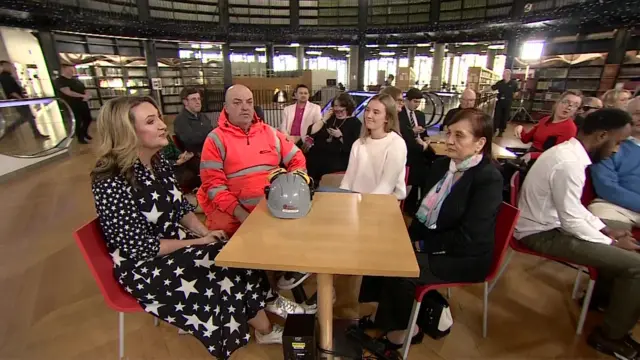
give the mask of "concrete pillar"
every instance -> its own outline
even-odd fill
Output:
[[[506,37],[507,41],[506,42],[506,50],[505,69],[512,69],[515,57],[519,56],[520,49],[521,43],[518,39],[515,34],[509,33]]]
[[[232,71],[230,57],[230,48],[229,43],[225,43],[222,45],[223,67],[223,74],[224,88],[226,89],[233,85],[232,75]]]
[[[415,63],[416,49],[415,47],[409,47],[408,50],[408,59],[409,67],[412,68],[413,68]]]
[[[349,69],[349,82],[347,86],[349,90],[364,90],[364,68],[365,56],[366,48],[364,44],[354,45],[350,46]]]
[[[444,57],[445,44],[441,43],[436,43],[434,48],[433,59],[433,64],[430,83],[430,89],[436,91],[442,89],[442,68]]]
[[[497,51],[494,49],[488,49],[487,52],[486,68],[490,70],[493,70]]]
[[[273,44],[267,44],[265,48],[266,48],[266,61],[267,77],[269,77],[273,74],[274,68],[274,48]]]
[[[449,64],[449,68],[447,84],[451,90],[452,85],[454,68],[454,58],[456,58],[452,55],[448,55],[447,60],[448,58]]]
[[[297,70],[300,71],[304,70],[304,57],[305,51],[303,46],[299,46],[296,50],[297,64]]]

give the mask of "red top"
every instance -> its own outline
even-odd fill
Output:
[[[541,119],[541,121],[528,131],[523,131],[521,135],[521,141],[524,143],[532,142],[532,147],[530,152],[536,153],[540,153],[545,150],[545,143],[549,137],[557,137],[553,145],[556,145],[566,141],[576,136],[577,132],[577,128],[574,121],[570,118],[556,123],[552,122],[550,116],[548,116]],[[539,155],[532,154],[531,158],[537,158]]]
[[[291,128],[290,133],[291,136],[301,136],[301,126],[304,112],[306,105],[306,104],[300,105],[302,104],[297,104],[294,117]]]

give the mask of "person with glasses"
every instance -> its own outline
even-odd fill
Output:
[[[442,132],[446,131],[446,127],[450,124],[455,116],[460,110],[464,109],[475,108],[476,104],[476,92],[470,88],[466,88],[461,94],[460,103],[458,107],[449,110],[445,116],[443,121],[440,127],[440,131]]]
[[[314,181],[314,185],[318,186],[322,177],[326,174],[346,171],[352,146],[360,135],[362,123],[359,119],[353,116],[356,105],[352,97],[347,93],[341,93],[332,101],[332,106],[324,115],[322,119],[311,124],[304,132],[308,135],[305,143],[308,174]]]
[[[552,109],[552,115],[543,118],[533,127],[529,130],[525,132],[522,125],[516,126],[514,130],[515,136],[523,142],[532,144],[527,155],[526,161],[536,159],[541,153],[554,146],[575,137],[577,133],[577,128],[573,118],[580,107],[582,103],[581,93],[575,91],[566,91],[560,97]]]
[[[581,108],[578,111],[574,121],[578,129],[580,129],[585,117],[591,113],[603,108],[603,102],[599,98],[595,97],[584,97]]]
[[[184,107],[182,111],[177,115],[174,121],[174,131],[178,139],[186,151],[188,151],[198,155],[198,160],[207,136],[214,128],[212,121],[202,111],[202,104],[201,95],[199,89],[192,87],[185,87],[180,94]]]

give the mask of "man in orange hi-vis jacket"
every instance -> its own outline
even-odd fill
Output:
[[[306,171],[306,164],[304,155],[293,143],[287,140],[285,135],[266,124],[254,114],[253,93],[244,85],[235,85],[228,89],[225,99],[225,106],[219,117],[218,127],[209,134],[204,145],[201,158],[200,173],[202,184],[197,194],[198,200],[207,217],[206,224],[209,229],[224,230],[230,237],[237,229],[264,196],[264,189],[268,184],[268,173],[282,164],[289,171],[300,169]]]

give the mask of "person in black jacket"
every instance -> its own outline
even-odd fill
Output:
[[[353,98],[345,92],[333,99],[331,109],[323,116],[322,120],[310,125],[307,132],[308,137],[312,139],[313,144],[306,154],[307,168],[308,174],[314,181],[315,186],[318,186],[322,176],[329,173],[346,171],[352,146],[360,136],[362,124],[360,120],[352,115],[356,106]]]
[[[406,93],[404,107],[399,113],[399,119],[400,123],[411,128],[414,134],[422,138],[429,136],[426,130],[426,115],[421,111],[416,109],[420,106],[423,99],[423,95],[421,91],[415,88],[410,88]]]
[[[420,277],[416,279],[369,277],[363,279],[360,296],[360,302],[379,302],[378,308],[373,320],[365,318],[361,320],[361,324],[378,328],[386,332],[385,343],[389,349],[400,349],[408,322],[409,322],[416,286],[436,283],[483,282],[490,269],[494,250],[494,232],[498,210],[502,200],[502,176],[492,161],[491,148],[493,129],[491,118],[480,110],[466,109],[460,111],[449,125],[447,137],[448,158],[442,158],[435,161],[424,184],[425,194],[408,230],[420,268]],[[412,343],[420,342],[424,334],[416,327],[412,331]]]

